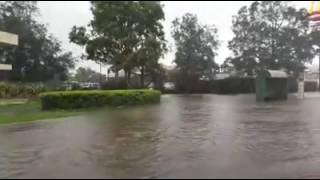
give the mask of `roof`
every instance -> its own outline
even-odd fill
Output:
[[[285,71],[277,70],[273,70],[263,69],[265,70],[258,71],[257,77],[260,76],[258,77],[265,78],[288,78],[289,76]]]
[[[288,78],[288,74],[284,71],[276,70],[266,70],[268,74],[268,77],[273,78]]]

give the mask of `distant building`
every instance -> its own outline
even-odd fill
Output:
[[[313,65],[308,67],[307,68],[305,71],[304,76],[304,80],[307,82],[317,82],[319,85],[319,66],[317,65]]]
[[[6,32],[0,31],[0,46],[17,46],[18,44],[18,35]],[[0,80],[8,80],[10,76],[10,73],[8,72],[12,71],[12,65],[10,64],[0,64]]]
[[[214,75],[214,80],[219,80],[226,79],[232,77],[231,73],[225,72],[221,72]]]
[[[229,67],[220,68],[218,72],[214,74],[214,78],[212,79],[216,80],[220,80],[229,78],[234,77],[249,77],[246,72],[236,70],[234,67],[227,66]]]

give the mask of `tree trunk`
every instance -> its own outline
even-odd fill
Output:
[[[144,66],[142,66],[141,69],[140,82],[140,86],[143,90],[144,86]]]
[[[118,81],[119,79],[119,71],[117,69],[115,72],[115,80]]]
[[[124,70],[125,78],[126,85],[126,89],[128,89],[128,71],[126,70]]]
[[[129,89],[130,87],[131,74],[130,70],[124,70],[125,72],[126,87],[126,89]]]
[[[131,82],[131,72],[132,71],[128,70],[128,77],[127,84],[127,88],[130,89],[131,85],[130,86]]]

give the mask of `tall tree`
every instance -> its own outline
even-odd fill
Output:
[[[143,79],[143,73],[148,61],[157,61],[165,48],[163,27],[161,22],[164,18],[162,7],[158,1],[153,2],[145,1],[123,1],[119,2],[113,1],[108,2],[100,1],[93,1],[91,4],[91,11],[93,15],[93,19],[88,26],[92,30],[88,32],[86,27],[73,27],[73,28],[70,34],[70,41],[86,47],[86,58],[92,60],[105,63],[111,65],[116,74],[120,70],[124,70],[128,84],[133,69],[138,67],[142,73],[142,81]],[[160,52],[148,59],[145,58],[154,52]],[[153,46],[148,46],[151,42],[157,44]]]
[[[55,79],[66,80],[68,69],[74,67],[74,61],[70,52],[64,53],[59,42],[52,36],[48,34],[46,26],[36,21],[38,13],[37,3],[33,1],[4,1],[0,3],[0,30],[7,31],[13,33],[18,34],[19,38],[19,47],[0,47],[0,63],[8,63],[13,65],[12,80],[21,81],[46,81]]]
[[[262,68],[279,69],[284,68],[290,71],[298,72],[304,70],[304,64],[311,61],[314,56],[314,49],[311,42],[311,37],[309,34],[307,18],[307,10],[303,9],[298,10],[288,2],[284,1],[260,1],[252,3],[249,7],[245,6],[240,9],[237,15],[233,17],[233,22],[232,29],[234,33],[234,37],[229,43],[229,47],[235,55],[227,60],[239,70],[244,70],[251,74],[257,69]]]
[[[215,62],[216,52],[218,48],[219,42],[217,36],[217,29],[213,26],[201,25],[198,21],[197,15],[189,14],[189,13],[184,15],[181,19],[177,19],[173,21],[173,29],[172,33],[175,43],[177,50],[175,54],[175,58],[174,62],[176,63],[179,73],[178,78],[178,85],[180,88],[180,90],[187,91],[192,91],[190,83],[195,83],[201,78],[209,78],[213,77],[214,72],[218,67]]]
[[[154,75],[161,71],[161,67],[158,61],[161,56],[166,49],[165,44],[156,39],[152,38],[148,38],[143,41],[143,43],[137,52],[135,60],[136,60],[136,65],[140,72],[140,82],[141,88],[144,88],[145,80],[145,76],[147,75],[153,79]]]

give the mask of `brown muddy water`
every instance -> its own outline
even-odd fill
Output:
[[[298,100],[292,96],[287,102],[256,103],[253,95],[224,96],[214,95],[163,95],[161,104],[144,106],[107,110],[79,117],[68,118],[64,120],[40,121],[25,124],[0,126],[0,178],[313,178],[320,177],[320,98],[314,97]]]

